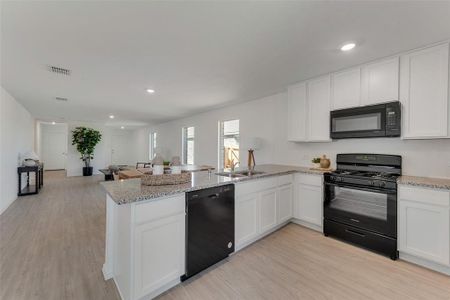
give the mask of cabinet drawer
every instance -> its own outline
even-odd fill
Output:
[[[141,223],[156,220],[165,217],[179,214],[185,212],[185,193],[178,195],[174,196],[160,199],[155,201],[143,203],[139,203],[135,204],[135,217],[136,223]]]
[[[285,175],[283,176],[279,176],[278,179],[278,184],[279,186],[289,184],[291,184],[293,180],[293,175]]]
[[[299,183],[310,185],[319,186],[323,185],[322,184],[322,175],[301,174],[297,174],[296,177],[296,181]]]
[[[235,184],[235,194],[238,195],[244,195],[261,191],[269,189],[274,188],[278,185],[278,181],[277,177],[269,177],[271,178],[263,179],[259,179],[246,182],[243,182]]]
[[[443,206],[450,207],[450,192],[448,191],[439,190],[424,188],[408,186],[399,186],[399,196],[400,200],[405,200],[414,201],[426,204],[430,204]]]

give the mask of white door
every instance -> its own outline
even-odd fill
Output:
[[[360,106],[361,88],[361,78],[360,69],[361,68],[357,67],[332,74],[332,108],[333,110],[346,108]]]
[[[135,231],[135,246],[134,255],[135,259],[134,266],[134,280],[135,298],[138,299],[152,292],[177,279],[185,273],[185,213],[179,215],[168,217],[140,225],[136,226]]]
[[[277,194],[277,223],[280,224],[292,218],[293,212],[293,188],[292,184],[291,184],[280,187]]]
[[[112,135],[111,140],[111,164],[116,165],[123,165],[134,164],[135,162],[130,161],[131,156],[129,152],[134,151],[133,146],[128,135]]]
[[[399,57],[393,58],[373,63],[363,66],[362,71],[362,105],[368,105],[399,100]]]
[[[443,264],[449,265],[450,261],[450,256],[449,210],[449,206],[430,205],[411,201],[399,200],[399,251]]]
[[[448,63],[449,53],[449,46],[447,42],[446,44],[441,45],[413,52],[401,57],[400,90],[400,99],[403,105],[403,119],[404,123],[403,138],[427,138],[448,137],[448,133],[449,101],[448,97],[449,75],[449,67]]]
[[[309,125],[309,132],[308,141],[330,141],[330,77],[328,74],[327,76],[312,80],[308,82],[308,95]]]
[[[277,225],[277,212],[276,193],[276,189],[272,189],[260,193],[260,222],[261,234],[273,228]]]
[[[235,239],[236,251],[243,247],[248,243],[253,241],[258,235],[258,194],[256,193],[246,195],[242,196],[237,195],[236,199],[235,218]]]
[[[323,210],[322,195],[322,191],[321,187],[298,183],[297,186],[297,193],[296,197],[298,198],[298,218],[303,221],[322,227]]]
[[[289,86],[288,91],[288,141],[306,141],[307,137],[306,125],[307,123],[307,102],[306,87],[306,83],[300,83],[295,85]]]
[[[41,154],[44,165],[45,170],[62,170],[66,168],[67,142],[67,128],[65,125],[60,127],[56,127],[52,128],[53,125],[42,124],[41,127]]]

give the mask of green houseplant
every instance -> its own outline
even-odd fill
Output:
[[[96,146],[101,140],[102,136],[100,132],[91,128],[81,127],[76,127],[72,132],[72,145],[75,145],[78,151],[81,155],[81,159],[85,165],[83,168],[83,176],[91,176],[93,172],[93,167],[90,166],[91,159],[94,158],[93,154]]]

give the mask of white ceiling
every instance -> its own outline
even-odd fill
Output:
[[[71,2],[2,2],[1,27],[1,57],[2,85],[36,117],[46,120],[72,120],[109,122],[108,115],[115,114],[114,124],[135,125],[151,122],[161,122],[236,102],[250,100],[285,90],[288,84],[346,67],[431,43],[450,38],[450,2],[414,2],[370,1],[348,2],[210,2]],[[48,64],[73,70],[70,77],[50,73],[47,69]],[[349,53],[342,53],[337,49],[344,41],[356,41],[359,46]],[[69,98],[69,102],[61,103],[54,100],[56,96]],[[152,95],[146,93],[146,88],[153,88],[157,92]]]

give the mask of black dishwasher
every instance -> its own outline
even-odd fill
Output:
[[[186,193],[186,271],[185,275],[181,277],[182,281],[196,274],[229,256],[230,253],[234,252],[234,238],[235,224],[234,210],[235,206],[234,199],[234,184],[200,190]]]

